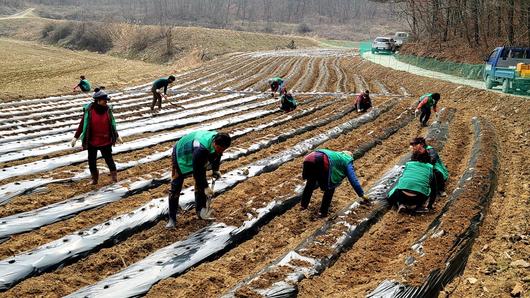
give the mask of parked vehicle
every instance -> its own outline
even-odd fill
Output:
[[[377,53],[382,52],[391,53],[395,51],[395,42],[392,38],[386,37],[376,37],[372,43],[371,52],[373,53]]]
[[[502,84],[502,92],[509,93],[518,90],[526,92],[526,91],[530,90],[530,48],[506,47],[497,47],[492,52],[485,60],[485,67],[483,76],[486,88],[489,89]]]
[[[408,41],[409,35],[409,33],[405,32],[396,32],[393,39],[395,40],[395,48],[396,50],[400,48],[404,43]]]

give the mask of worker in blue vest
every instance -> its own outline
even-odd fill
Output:
[[[425,139],[421,137],[413,139],[410,143],[412,151],[412,156],[410,161],[406,163],[402,173],[399,178],[395,186],[389,193],[387,197],[391,206],[396,206],[399,212],[405,209],[413,209],[418,212],[426,212],[432,209],[437,194],[436,181],[433,165],[431,163],[431,158],[423,146]]]
[[[200,130],[188,134],[181,138],[174,146],[172,156],[172,175],[171,188],[168,199],[169,205],[169,221],[166,228],[174,228],[176,224],[176,217],[180,193],[182,189],[183,182],[186,177],[193,176],[195,180],[195,207],[197,215],[203,219],[208,219],[210,210],[206,208],[207,199],[213,197],[213,191],[209,186],[206,177],[207,166],[211,166],[212,172],[212,176],[216,179],[220,178],[221,174],[219,170],[222,153],[231,145],[231,137],[225,133],[219,133],[215,131],[204,131]]]
[[[313,192],[319,186],[324,193],[319,214],[320,217],[326,217],[334,194],[335,189],[342,181],[346,176],[359,197],[363,198],[363,203],[369,202],[368,198],[365,194],[355,174],[353,163],[353,156],[351,152],[347,151],[340,152],[327,149],[319,149],[307,155],[304,159],[302,176],[304,180],[307,180],[303,193],[301,201],[301,210],[307,209]]]

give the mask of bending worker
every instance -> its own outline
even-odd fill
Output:
[[[171,75],[166,79],[167,78],[162,78],[158,79],[154,82],[152,86],[151,91],[153,95],[153,100],[150,108],[153,112],[154,110],[155,105],[157,105],[159,109],[161,109],[162,99],[163,96],[167,101],[167,86],[175,81],[175,76]]]
[[[415,111],[415,115],[417,115],[417,113],[421,111],[420,117],[419,120],[422,126],[426,127],[431,114],[431,108],[433,109],[436,114],[437,110],[437,104],[440,99],[440,94],[438,93],[428,93],[421,96],[420,99],[419,103]]]
[[[347,176],[350,183],[355,191],[366,203],[368,200],[355,174],[353,163],[353,157],[351,152],[347,151],[338,152],[327,149],[319,149],[307,155],[304,159],[302,176],[304,180],[307,180],[303,193],[301,203],[301,208],[305,210],[308,206],[313,192],[319,186],[324,193],[319,214],[322,217],[326,217],[328,212],[335,189],[341,182]]]
[[[279,77],[275,77],[273,78],[268,80],[271,90],[271,96],[274,97],[276,92],[278,91],[280,96],[286,93],[285,81],[281,78]]]
[[[225,133],[219,133],[215,131],[196,131],[186,135],[179,140],[174,147],[172,155],[172,175],[171,188],[168,199],[169,205],[169,221],[166,228],[174,228],[176,224],[176,216],[179,203],[179,198],[184,179],[189,176],[193,175],[195,182],[195,207],[197,215],[203,219],[208,219],[210,211],[206,207],[207,199],[213,197],[213,191],[209,186],[206,177],[207,166],[211,166],[212,172],[212,176],[216,179],[220,178],[221,174],[219,170],[222,153],[231,145],[231,137]]]
[[[434,201],[436,197],[436,180],[434,174],[434,169],[431,163],[431,158],[423,146],[425,141],[424,138],[414,138],[411,142],[412,155],[411,160],[407,162],[394,188],[388,193],[388,199],[391,206],[398,206],[398,213],[403,209],[409,209],[414,208],[416,211],[423,212],[433,208]],[[426,205],[428,199],[428,204]]]

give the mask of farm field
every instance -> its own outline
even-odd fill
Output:
[[[85,152],[68,145],[78,124],[86,97],[75,95],[3,100],[0,105],[0,288],[3,296],[131,297],[145,295],[149,297],[240,297],[297,295],[301,297],[357,297],[391,295],[403,283],[404,290],[421,296],[453,292],[459,297],[479,295],[485,286],[492,297],[510,295],[517,279],[528,274],[523,263],[528,261],[528,225],[530,189],[528,103],[523,99],[390,70],[361,59],[356,51],[341,49],[304,49],[230,54],[178,74],[171,88],[170,102],[164,101],[162,110],[153,116],[150,111],[150,84],[133,83],[111,94],[118,129],[125,142],[112,148],[120,182],[112,184],[100,159],[100,184],[91,186]],[[224,176],[215,184],[214,221],[199,220],[193,211],[193,178],[185,181],[175,230],[165,230],[172,147],[181,136],[197,129],[213,129],[229,133],[234,139],[220,168]],[[428,136],[450,171],[446,197],[438,197],[434,212],[421,215],[399,214],[387,208],[385,196],[409,154],[409,140],[417,136]],[[364,206],[346,181],[336,190],[328,219],[317,217],[322,192],[316,190],[308,209],[301,212],[299,202],[303,183],[301,172],[303,157],[315,148],[353,151],[357,176],[373,203]],[[441,93],[440,111],[429,127],[422,128],[413,114],[419,95],[433,91]],[[270,96],[266,79],[281,75],[300,104],[296,110],[286,114],[279,110],[279,100]],[[369,88],[374,108],[365,114],[358,113],[352,108],[356,94]],[[479,279],[478,284],[466,281],[471,277]]]

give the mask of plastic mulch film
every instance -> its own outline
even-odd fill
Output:
[[[443,267],[432,271],[420,286],[408,286],[392,280],[385,280],[371,293],[366,297],[437,297],[440,291],[456,277],[461,274],[464,270],[475,239],[478,235],[480,226],[485,216],[489,203],[497,184],[497,175],[499,168],[499,147],[493,126],[484,119],[473,118],[474,142],[467,170],[461,178],[455,191],[451,196],[439,215],[431,224],[423,236],[413,245],[412,249],[421,254],[423,253],[421,247],[426,238],[435,233],[444,219],[444,215],[452,204],[456,200],[466,192],[466,184],[477,183],[481,185],[478,189],[469,190],[468,192],[476,193],[476,207],[479,211],[469,219],[469,225],[456,239],[453,245],[448,251]],[[486,161],[487,167],[480,169],[475,169],[479,160]]]
[[[91,286],[86,287],[70,295],[69,297],[131,297],[144,294],[153,285],[163,279],[181,274],[186,270],[203,262],[217,257],[255,235],[259,229],[273,218],[285,212],[299,202],[302,189],[301,185],[295,189],[296,195],[292,197],[278,198],[272,201],[266,206],[257,210],[255,215],[245,221],[239,227],[228,226],[223,223],[215,223],[195,233],[188,238],[161,249],[144,259],[116,274]],[[307,153],[324,142],[335,138],[354,129],[363,123],[374,120],[381,111],[375,110],[330,129],[325,132],[303,141],[284,151],[256,162],[248,168],[250,175],[256,176],[255,172],[270,172],[289,160]],[[394,105],[396,101],[392,100],[383,104],[386,110]],[[221,189],[226,189],[230,186],[223,186],[228,182],[218,181]],[[409,116],[405,123],[410,123],[412,117],[408,111]],[[230,179],[243,179],[233,175]]]
[[[242,281],[222,297],[235,297],[240,289],[245,288],[260,296],[277,298],[282,297],[295,297],[298,291],[297,284],[302,280],[321,273],[335,262],[342,252],[347,250],[374,224],[388,211],[386,196],[398,179],[403,169],[402,165],[410,159],[410,154],[406,154],[399,163],[387,172],[366,194],[376,203],[365,218],[357,222],[351,222],[347,219],[348,215],[356,212],[359,207],[359,202],[355,201],[329,220],[325,224],[293,250],[279,258],[256,274]],[[447,139],[448,127],[455,111],[445,109],[441,114],[442,122],[436,121],[431,125],[427,136],[439,150],[443,147]],[[333,234],[332,230],[342,230],[347,227],[346,231],[340,234],[334,243],[330,245],[329,255],[314,257],[308,254],[312,245],[319,242],[319,236]],[[278,273],[283,278],[276,282],[270,282],[266,287],[255,288],[251,285],[255,281],[261,279],[268,273],[280,267],[285,268],[286,272]],[[292,260],[300,262],[305,265],[291,264]],[[355,152],[354,155],[360,156]]]
[[[167,214],[167,198],[163,197],[154,199],[143,206],[129,213],[118,216],[106,222],[64,237],[34,249],[0,261],[0,289],[9,288],[24,279],[53,269],[82,257],[97,249],[126,238],[137,231],[153,225]],[[262,159],[240,168],[226,173],[216,184],[216,195],[230,189],[239,183],[251,177],[275,170],[284,163],[289,161],[308,152],[326,141],[348,132],[379,117],[383,113],[391,110],[400,99],[391,99],[367,113],[343,123],[321,134],[301,142],[290,148],[272,156]],[[183,190],[179,203],[182,209],[191,209],[194,204],[194,192],[192,187]]]

